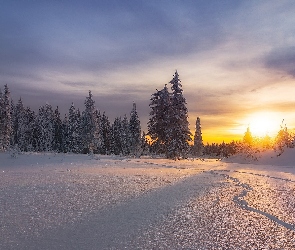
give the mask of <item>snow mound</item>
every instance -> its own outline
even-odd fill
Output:
[[[258,154],[253,157],[248,157],[245,155],[239,154],[235,155],[223,160],[224,161],[229,163],[233,163],[250,164],[248,163],[259,165],[264,165],[285,166],[295,166],[295,148],[286,148],[282,153],[272,150],[265,151]]]

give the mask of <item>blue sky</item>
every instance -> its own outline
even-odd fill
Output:
[[[64,1],[24,1],[0,1],[0,68],[1,86],[8,84],[14,100],[22,97],[24,103],[34,109],[48,102],[54,106],[59,106],[62,112],[67,112],[72,101],[82,109],[88,90],[92,90],[97,108],[107,113],[112,118],[129,113],[132,108],[132,102],[136,101],[142,125],[145,130],[149,111],[148,105],[151,94],[169,82],[177,68],[181,78],[189,112],[190,122],[192,131],[197,116],[201,117],[204,137],[229,138],[243,133],[257,114],[268,112],[278,127],[284,118],[289,128],[295,127],[295,99],[293,95],[295,88],[294,82],[295,72],[295,1],[238,1]]]

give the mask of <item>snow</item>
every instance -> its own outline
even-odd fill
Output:
[[[159,158],[155,159],[147,157],[141,159],[112,156],[44,153],[32,153],[18,154],[15,159],[8,153],[0,153],[0,240],[0,249],[294,249],[295,245],[295,201],[294,197],[295,185],[295,149],[289,149],[279,156],[273,152],[265,152],[254,160],[250,160],[240,155],[222,161],[214,159],[193,159],[176,161]]]

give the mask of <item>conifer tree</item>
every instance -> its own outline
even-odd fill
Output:
[[[122,154],[122,148],[121,141],[122,143],[121,133],[122,129],[121,128],[121,119],[122,118],[119,117],[115,118],[113,125],[112,123],[111,132],[111,146],[110,150],[111,154],[119,155]]]
[[[101,151],[102,143],[103,139],[102,138],[101,120],[101,116],[100,111],[95,110],[94,113],[94,130],[93,141],[94,149],[93,149],[95,153],[99,153]]]
[[[281,154],[283,152],[285,147],[290,147],[291,143],[291,137],[288,131],[286,124],[284,124],[284,120],[283,119],[281,126],[280,124],[280,129],[276,137],[275,138],[275,145],[274,145],[276,149],[280,151]]]
[[[54,151],[58,152],[62,152],[62,143],[63,137],[62,132],[63,134],[62,126],[62,122],[60,117],[60,113],[58,107],[58,105],[54,112],[53,119],[53,129],[54,131],[53,146],[52,146]]]
[[[40,150],[39,137],[40,133],[40,129],[38,125],[37,117],[34,111],[33,111],[29,108],[25,108],[23,118],[20,124],[19,125],[20,133],[19,131],[20,136],[19,143],[18,143],[20,150],[25,151],[36,151]]]
[[[4,150],[3,149],[3,144],[4,128],[4,96],[0,88],[0,151]]]
[[[151,99],[150,108],[152,109],[150,113],[150,117],[148,123],[148,134],[153,141],[153,147],[157,153],[167,153],[166,149],[168,140],[169,118],[169,111],[171,103],[170,102],[170,95],[166,84],[163,89],[153,94]]]
[[[130,152],[130,131],[129,122],[127,117],[125,113],[123,120],[121,120],[120,132],[121,148],[121,154],[127,156]]]
[[[14,145],[18,145],[19,149],[24,148],[25,140],[25,123],[24,125],[25,117],[25,109],[21,97],[14,109],[13,130],[14,130],[13,135],[14,136],[13,141],[14,141]]]
[[[70,108],[69,110],[68,121],[65,123],[68,123],[68,130],[67,135],[68,133],[67,140],[67,151],[70,152],[77,153],[81,152],[82,148],[81,146],[82,137],[81,132],[82,134],[81,115],[79,109],[77,111],[74,105],[74,103],[72,103]],[[64,127],[66,126],[65,124]]]
[[[248,146],[252,146],[253,143],[253,139],[252,134],[249,127],[247,127],[247,129],[245,133],[243,138],[243,142]]]
[[[70,128],[68,116],[66,113],[62,122],[62,152],[66,153],[69,152],[73,152],[71,146],[72,148],[73,144],[71,144],[70,137],[69,126]]]
[[[171,100],[171,104],[169,109],[168,122],[169,120],[167,138],[168,136],[167,151],[166,156],[173,159],[186,158],[188,153],[189,147],[188,141],[192,140],[191,139],[191,133],[189,129],[188,116],[188,111],[186,107],[186,101],[182,94],[183,90],[180,88],[182,87],[181,82],[179,78],[178,72],[176,71],[173,78],[170,82],[172,91]]]
[[[111,132],[111,128],[109,120],[104,111],[103,114],[101,118],[101,128],[102,140],[101,149],[100,153],[103,154],[109,154],[110,152],[110,148]]]
[[[201,124],[200,119],[201,118],[197,117],[196,124],[196,128],[194,138],[194,144],[193,148],[194,150],[194,154],[197,156],[201,156],[203,152],[203,146],[204,148],[203,142],[201,128]]]
[[[92,98],[91,90],[90,92],[89,90],[89,95],[86,99],[84,103],[85,105],[85,110],[82,115],[82,125],[83,151],[85,153],[89,153],[93,152],[94,144],[95,123],[96,118],[95,117],[95,102]]]
[[[0,129],[1,134],[0,143],[0,150],[8,150],[10,147],[10,143],[12,132],[12,128],[11,109],[11,100],[9,88],[6,84],[4,87],[4,96],[3,93],[0,97],[1,120]]]
[[[14,129],[15,123],[15,118],[16,118],[15,114],[15,110],[16,108],[12,99],[12,97],[10,102],[11,102],[10,106],[11,106],[10,112],[11,122],[11,126],[10,143],[11,147],[14,147],[15,145],[15,127]]]
[[[52,107],[50,104],[46,103],[46,105],[40,107],[38,115],[38,122],[39,130],[38,132],[40,133],[39,138],[39,146],[40,146],[39,150],[42,151],[48,152],[53,150],[54,130],[54,116],[53,112]]]
[[[137,112],[135,103],[133,103],[133,107],[130,116],[129,127],[130,145],[130,154],[134,156],[138,156],[140,152],[141,144],[141,130],[140,121]]]

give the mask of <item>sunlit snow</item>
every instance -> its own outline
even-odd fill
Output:
[[[30,153],[20,154],[13,157],[8,153],[0,153],[0,228],[1,232],[0,249],[183,249],[294,249],[295,245],[295,201],[294,197],[295,183],[295,149],[289,149],[279,156],[272,152],[260,156],[257,161],[250,161],[238,156],[223,160],[211,159],[192,159],[177,161],[162,159],[143,158],[139,159],[112,156],[41,153]]]

